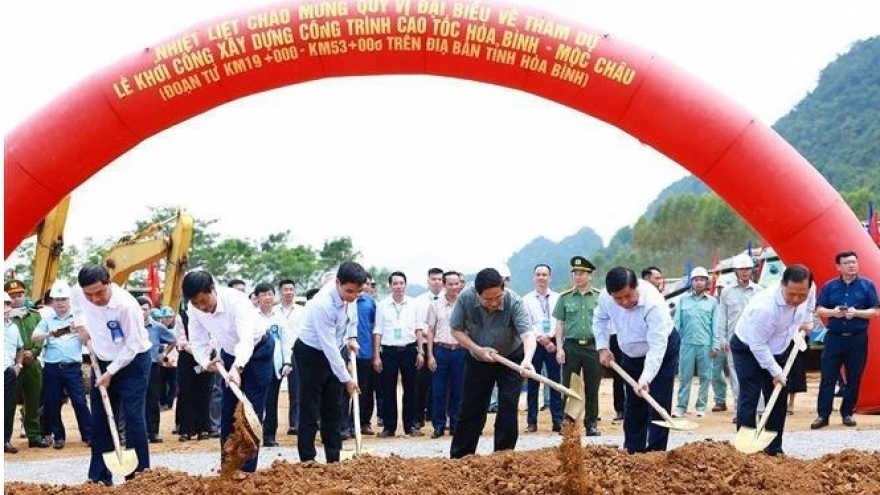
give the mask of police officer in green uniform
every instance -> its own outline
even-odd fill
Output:
[[[600,432],[597,426],[598,416],[598,394],[601,376],[600,364],[592,327],[593,317],[600,291],[591,287],[592,274],[596,266],[583,256],[575,256],[570,260],[572,281],[574,285],[571,289],[561,293],[553,312],[553,317],[557,319],[556,332],[556,342],[564,342],[557,349],[556,359],[563,367],[563,384],[568,387],[573,373],[579,374],[583,372],[585,406],[586,410],[584,421],[586,436],[599,436]]]
[[[12,300],[12,311],[9,318],[18,326],[23,343],[23,367],[16,382],[16,397],[22,397],[24,406],[24,425],[29,447],[44,448],[49,447],[49,442],[42,437],[41,430],[39,412],[42,388],[42,366],[38,358],[42,351],[42,343],[34,342],[31,337],[35,328],[42,318],[39,312],[25,307],[25,286],[20,280],[7,280],[3,288],[10,296]]]

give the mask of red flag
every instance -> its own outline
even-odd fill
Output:
[[[147,282],[148,294],[148,298],[152,301],[153,307],[157,307],[159,292],[159,278],[158,269],[156,263],[151,263],[148,268]]]
[[[716,249],[713,265],[711,284],[709,290],[709,294],[716,295],[716,288],[719,275],[720,257],[718,248]]]

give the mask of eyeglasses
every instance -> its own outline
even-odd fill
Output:
[[[369,284],[370,286],[374,288],[377,287],[377,283],[373,282]]]

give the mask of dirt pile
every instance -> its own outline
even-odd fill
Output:
[[[577,493],[619,495],[654,494],[721,495],[731,494],[792,495],[818,494],[851,495],[880,493],[880,454],[849,450],[810,461],[762,455],[743,456],[728,443],[700,442],[689,444],[669,452],[630,456],[618,448],[594,446],[580,448],[575,435],[559,449],[546,449],[526,452],[505,452],[461,460],[363,456],[334,465],[277,461],[268,469],[252,474],[236,473],[229,477],[195,477],[161,468],[143,473],[133,480],[115,488],[96,485],[61,486],[6,483],[5,492],[12,495],[51,494],[108,494],[215,495],[223,493],[250,494],[275,493],[341,495],[398,494],[483,495],[566,494],[577,488]]]
[[[225,479],[231,478],[242,466],[247,461],[257,456],[259,439],[254,434],[249,427],[243,404],[240,401],[235,408],[234,415],[233,428],[229,436],[224,443],[221,456],[221,477]]]

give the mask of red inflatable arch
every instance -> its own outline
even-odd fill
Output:
[[[61,199],[109,163],[150,136],[187,119],[238,98],[284,86],[329,77],[398,74],[425,74],[473,80],[521,90],[563,104],[616,126],[668,156],[699,177],[761,233],[787,263],[802,262],[814,268],[820,281],[835,276],[833,258],[838,250],[853,249],[860,254],[863,274],[880,282],[880,255],[840,196],[800,154],[754,116],[711,87],[650,52],[592,27],[515,5],[467,1],[395,0],[288,2],[210,20],[104,68],[67,91],[12,131],[5,139],[5,251],[6,257]],[[859,411],[880,411],[880,373],[877,368],[880,326],[875,323]],[[742,187],[741,172],[745,167],[764,180]]]

